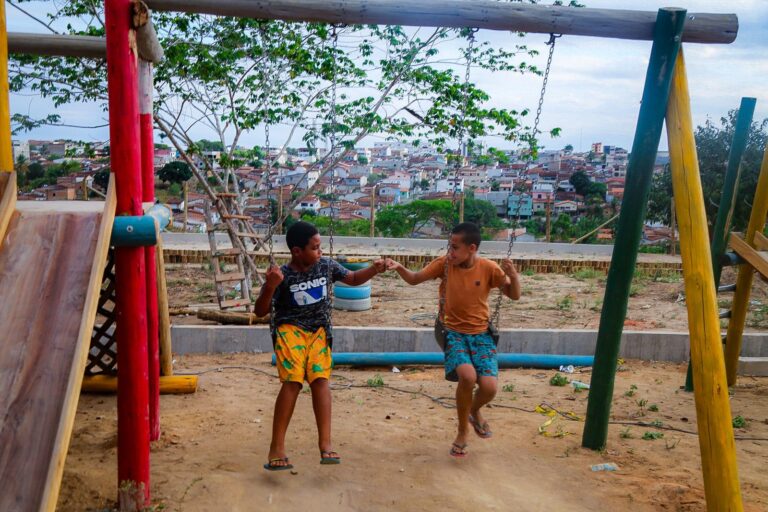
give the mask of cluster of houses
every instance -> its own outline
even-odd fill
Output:
[[[245,165],[235,170],[244,192],[244,213],[249,215],[257,228],[266,226],[270,215],[269,196],[285,212],[298,216],[307,211],[330,216],[332,204],[335,217],[341,221],[370,218],[372,211],[418,199],[454,198],[459,194],[472,191],[476,199],[487,200],[494,206],[499,217],[524,220],[548,212],[553,215],[567,214],[576,219],[586,211],[585,199],[577,193],[569,180],[574,173],[581,171],[593,181],[606,184],[605,205],[621,205],[629,153],[623,148],[594,143],[588,153],[574,152],[570,147],[560,150],[542,151],[535,162],[525,161],[520,153],[509,150],[505,163],[474,165],[470,159],[449,159],[435,148],[394,142],[376,142],[373,147],[360,147],[346,156],[334,169],[332,182],[330,173],[321,178],[315,165],[318,152],[304,148],[284,150],[270,147],[268,160],[273,163],[268,180],[264,179],[264,168]],[[65,159],[81,161],[82,170],[60,178],[56,184],[28,192],[21,199],[78,199],[92,182],[93,175],[107,165],[108,143],[89,145],[87,157],[77,143],[66,141],[14,141],[14,159],[19,153],[29,161],[55,162]],[[174,213],[174,226],[192,231],[204,231],[204,195],[190,191],[185,198],[169,198],[168,203]],[[164,165],[179,158],[175,150],[157,148],[155,152],[155,167],[158,171]],[[195,158],[207,158],[216,168],[220,153],[210,150]],[[660,154],[657,164],[662,169],[666,155]],[[312,194],[305,195],[309,188],[314,188]]]

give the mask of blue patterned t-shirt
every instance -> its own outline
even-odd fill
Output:
[[[314,331],[324,326],[329,336],[330,318],[330,305],[328,287],[329,267],[331,271],[331,278],[332,282],[343,280],[350,272],[335,261],[328,258],[322,258],[306,272],[295,271],[288,263],[281,267],[284,279],[275,291],[273,296],[275,315],[273,328],[282,324],[292,324],[307,330]]]

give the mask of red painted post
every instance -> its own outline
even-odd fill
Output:
[[[149,504],[149,420],[148,397],[147,313],[147,300],[144,247],[132,248],[121,247],[115,249],[116,293],[119,382],[118,391],[118,492],[121,510],[137,510]],[[117,200],[116,215],[142,215],[142,192],[139,135],[137,64],[136,48],[129,43],[132,8],[132,0],[106,0],[105,5],[110,131],[110,155],[112,171],[115,175]]]
[[[148,345],[150,441],[159,440],[160,434],[159,405],[160,398],[159,389],[159,376],[160,372],[157,282],[155,259],[156,252],[156,246],[145,247],[145,262],[147,282],[147,309]],[[139,116],[141,147],[141,167],[143,194],[142,198],[144,202],[154,202],[154,149],[152,113],[153,109],[152,95],[153,89],[152,64],[140,59],[138,68],[139,104]]]

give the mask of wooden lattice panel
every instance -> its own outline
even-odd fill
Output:
[[[114,260],[114,249],[110,249],[103,277],[97,312],[97,321],[94,326],[85,374],[89,375],[106,374],[113,375],[117,373],[117,341],[115,337],[115,283]]]

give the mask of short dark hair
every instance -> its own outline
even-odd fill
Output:
[[[286,243],[291,250],[295,247],[303,249],[309,242],[311,238],[319,233],[316,227],[311,223],[303,221],[299,221],[292,225],[288,230],[286,234]]]
[[[464,222],[459,224],[452,229],[451,234],[461,235],[463,242],[467,245],[475,245],[479,248],[481,241],[481,233],[480,229],[476,224],[469,222]]]

